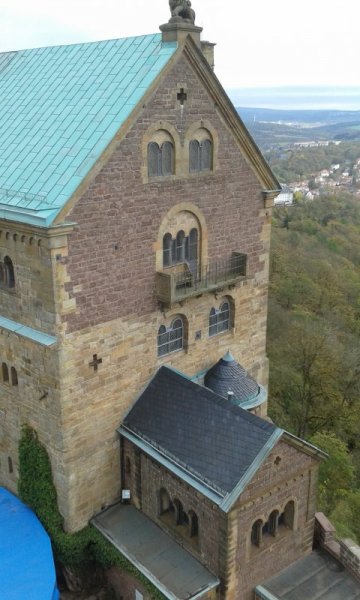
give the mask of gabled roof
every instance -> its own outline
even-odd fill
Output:
[[[229,509],[284,432],[272,424],[230,403],[210,390],[191,381],[181,374],[166,367],[161,367],[125,418],[119,432],[154,458],[209,497],[225,511]]]
[[[33,49],[0,54],[0,217],[42,226],[50,225],[95,163],[121,126],[175,52],[177,43],[161,43],[161,33],[143,36],[89,43]]]

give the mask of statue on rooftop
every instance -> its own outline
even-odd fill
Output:
[[[171,17],[170,22],[180,22],[183,20],[189,23],[194,24],[195,20],[195,11],[191,7],[191,0],[169,0],[169,4],[171,13]]]

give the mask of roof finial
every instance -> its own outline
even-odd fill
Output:
[[[170,23],[177,22],[187,22],[193,24],[195,23],[195,11],[191,7],[191,0],[169,0],[169,5],[171,13],[171,17],[169,20]]]

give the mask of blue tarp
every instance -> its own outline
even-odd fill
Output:
[[[56,584],[56,576],[51,545],[49,536],[32,510],[25,505],[15,496],[5,489],[0,487],[0,600],[59,600],[59,594]]]

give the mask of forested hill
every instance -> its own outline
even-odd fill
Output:
[[[325,196],[313,202],[300,202],[292,207],[275,209],[272,236],[271,267],[268,328],[268,353],[270,361],[270,414],[276,423],[321,447],[331,455],[321,468],[320,506],[338,528],[338,533],[360,540],[360,350],[359,346],[360,326],[360,204],[356,196],[345,195]]]

